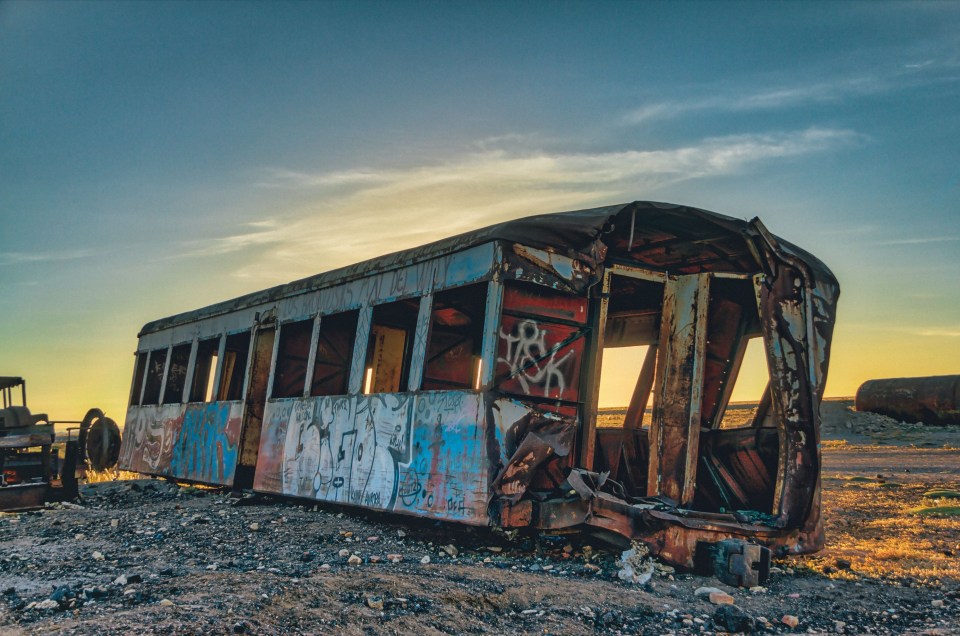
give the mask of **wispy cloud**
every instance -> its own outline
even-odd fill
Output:
[[[922,329],[915,332],[918,335],[926,337],[937,337],[960,338],[960,328],[953,329]]]
[[[491,149],[468,153],[445,163],[394,169],[359,168],[335,172],[315,173],[282,169],[265,170],[258,182],[261,187],[277,190],[278,202],[286,195],[296,200],[313,199],[313,203],[286,210],[279,204],[269,219],[245,226],[243,231],[210,241],[185,244],[185,256],[215,256],[235,252],[251,257],[236,275],[266,282],[283,281],[390,252],[508,219],[551,210],[572,209],[643,197],[654,198],[657,190],[680,182],[739,173],[767,161],[832,151],[859,142],[862,138],[851,130],[812,128],[805,130],[712,138],[679,148],[588,153],[550,153],[542,151]]]
[[[16,251],[0,252],[0,265],[17,265],[21,264],[66,261],[85,258],[95,254],[95,250],[91,249],[73,249],[75,250],[17,252]]]
[[[719,91],[714,87],[704,87],[684,97],[644,104],[626,113],[620,122],[627,125],[641,124],[654,120],[680,117],[688,113],[709,111],[732,112],[750,112],[781,109],[836,102],[848,99],[914,89],[920,86],[960,81],[960,64],[954,60],[945,61],[926,60],[916,63],[909,63],[887,71],[786,85]]]
[[[938,237],[930,237],[908,238],[897,239],[867,243],[871,246],[889,246],[912,245],[921,245],[935,243],[947,243],[960,241],[960,236],[942,236]]]

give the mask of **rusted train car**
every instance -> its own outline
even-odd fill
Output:
[[[550,530],[579,529],[643,541],[668,562],[693,567],[698,550],[724,539],[738,539],[784,552],[809,552],[821,548],[819,414],[839,286],[828,268],[808,253],[770,234],[757,219],[748,222],[691,207],[636,201],[602,208],[529,217],[489,227],[149,323],[140,332],[120,468],[146,474],[470,524]],[[604,349],[649,344],[644,362],[631,370],[637,388],[620,426],[597,428],[597,404]],[[756,416],[746,427],[720,427],[748,340],[761,339],[770,377]]]

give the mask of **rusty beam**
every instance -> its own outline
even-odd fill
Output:
[[[683,507],[693,502],[700,432],[700,415],[704,368],[704,355],[706,340],[707,309],[709,297],[709,276],[703,274],[671,278],[666,285],[659,349],[659,362],[656,374],[656,397],[650,433],[651,446],[647,492],[648,496],[663,496]]]

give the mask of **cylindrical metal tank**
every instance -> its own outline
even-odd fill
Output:
[[[861,385],[856,394],[856,410],[867,411],[883,414],[908,422],[922,422],[926,424],[960,424],[960,375],[883,379],[871,380]]]

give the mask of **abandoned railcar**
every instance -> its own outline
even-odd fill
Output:
[[[821,548],[819,414],[839,287],[831,271],[812,255],[770,234],[758,219],[748,222],[680,205],[636,202],[602,208],[530,217],[489,227],[149,323],[140,332],[120,467],[146,474],[478,525],[557,531],[583,529],[644,541],[669,562],[693,567],[698,549],[724,539],[742,539],[784,552],[809,552]],[[605,349],[647,345],[628,410],[618,426],[597,427],[597,400]],[[770,377],[756,416],[746,425],[730,428],[723,419],[748,343],[761,342]]]

